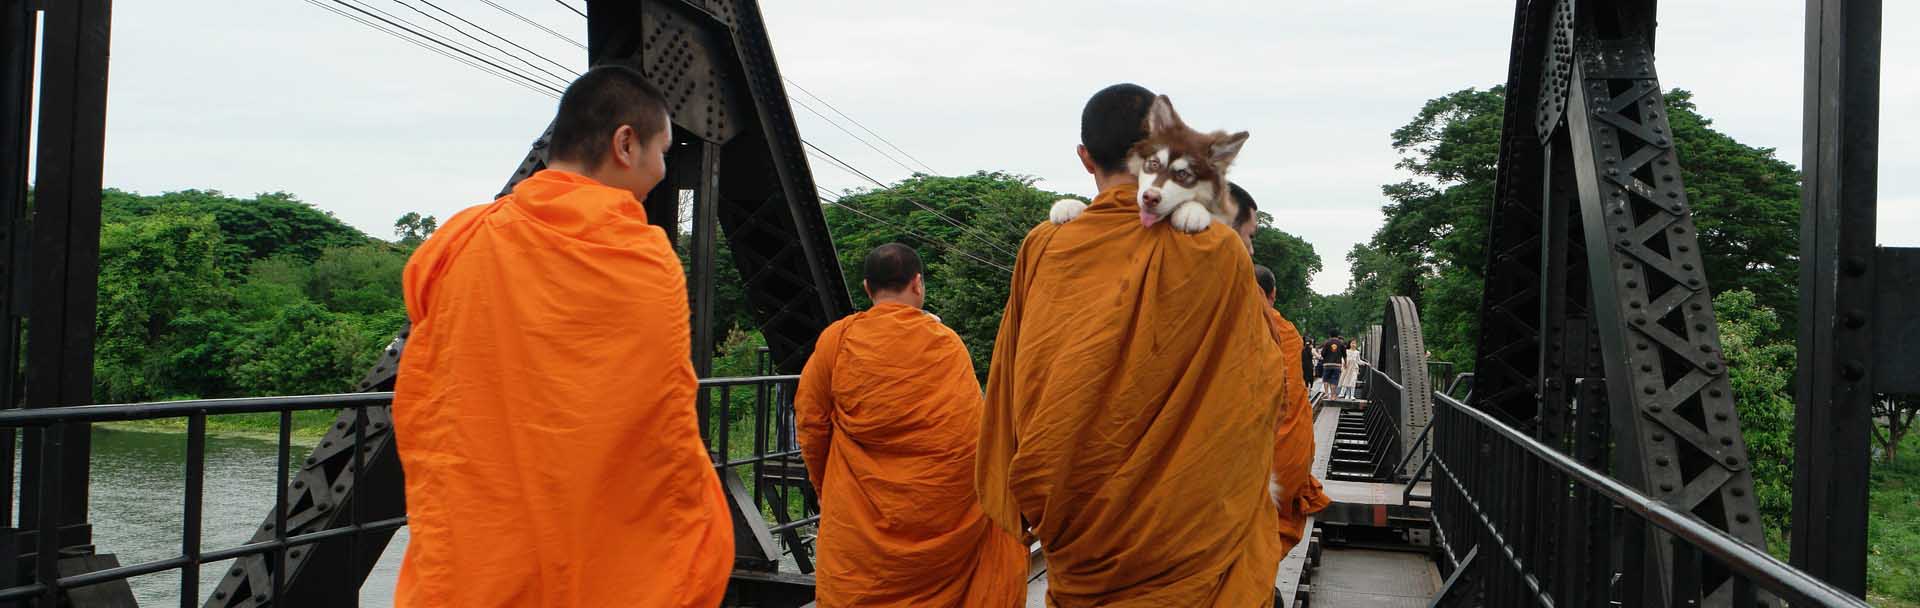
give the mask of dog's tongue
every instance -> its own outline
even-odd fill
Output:
[[[1140,208],[1140,217],[1143,228],[1150,227],[1160,219],[1160,216],[1153,213],[1144,206]]]

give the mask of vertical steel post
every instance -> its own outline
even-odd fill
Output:
[[[94,327],[97,285],[102,174],[108,68],[110,0],[75,0],[47,4],[44,9],[45,29],[41,105],[32,236],[32,295],[25,398],[27,407],[91,404]],[[41,441],[30,438],[24,454],[22,504],[22,522],[44,517],[58,517],[62,539],[39,539],[40,550],[90,545],[87,521],[89,425],[65,425],[59,496],[48,502],[38,497],[39,476],[46,474],[39,462],[54,456],[40,453]],[[42,504],[59,505],[56,513],[41,512]]]
[[[34,50],[37,46],[36,9],[26,0],[0,0],[0,155],[0,209],[0,264],[0,323],[4,323],[4,353],[0,353],[0,408],[16,407],[19,387],[20,318],[24,313],[24,290],[16,290],[24,266],[27,202],[27,175],[31,125],[31,112]],[[16,431],[9,429],[0,434],[0,488],[13,491]],[[14,511],[11,499],[0,503],[0,528],[12,528]],[[0,568],[0,585],[13,581],[11,568]],[[11,549],[0,554],[0,563],[11,563]],[[10,534],[0,545],[12,547]]]
[[[1864,594],[1873,366],[1865,358],[1872,351],[1874,278],[1881,2],[1877,0],[1807,0],[1806,22],[1800,313],[1795,430],[1796,453],[1791,564],[1857,595]]]
[[[717,209],[720,203],[719,189],[721,145],[702,140],[695,144],[699,150],[697,182],[694,194],[692,227],[693,241],[690,256],[693,267],[691,271],[693,362],[697,376],[711,377],[714,346],[714,321],[713,317],[715,240],[718,227]],[[722,424],[726,423],[723,415]]]

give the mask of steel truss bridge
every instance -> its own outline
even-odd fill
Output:
[[[1920,393],[1920,318],[1903,305],[1920,293],[1920,251],[1875,247],[1880,1],[1808,0],[1796,474],[1791,566],[1768,555],[1694,227],[1669,131],[1655,56],[1654,0],[1517,0],[1475,373],[1455,378],[1427,358],[1413,301],[1394,297],[1366,347],[1363,400],[1318,399],[1319,472],[1336,500],[1275,576],[1279,605],[1642,606],[1864,606],[1869,413],[1875,393]],[[20,499],[0,512],[0,605],[134,606],[126,578],[178,571],[182,606],[348,606],[406,514],[387,406],[404,330],[352,394],[90,406],[111,0],[0,0],[0,213],[0,304],[9,341],[0,392],[13,398],[0,413],[0,478]],[[754,0],[588,0],[590,62],[635,65],[670,95],[676,141],[665,182],[644,200],[650,216],[677,238],[679,206],[689,199],[696,369],[710,375],[715,263],[734,263],[768,344],[760,377],[704,379],[699,402],[703,432],[734,511],[737,543],[729,606],[800,606],[811,601],[812,528],[818,511],[792,438],[791,404],[795,379],[817,333],[851,309],[764,23]],[[89,426],[101,421],[183,418],[188,449],[179,555],[124,565],[94,539],[88,520]],[[249,542],[231,547],[201,546],[207,416],[279,412],[278,497]],[[335,426],[313,447],[291,445],[292,412],[337,409]],[[544,134],[508,180],[508,187],[546,164]],[[37,164],[30,181],[25,158],[34,132]],[[212,589],[199,587],[202,570],[223,572]],[[716,260],[716,239],[727,238],[733,259]],[[1044,563],[1035,554],[1035,590],[1044,589]],[[1388,586],[1367,575],[1406,571]],[[41,115],[29,115],[37,79]]]

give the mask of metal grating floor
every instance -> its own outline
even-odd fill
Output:
[[[1315,608],[1426,608],[1443,583],[1433,563],[1420,554],[1386,551],[1332,548],[1323,549],[1320,567],[1316,568],[1311,585],[1309,605]]]

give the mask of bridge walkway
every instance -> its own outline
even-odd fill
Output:
[[[1405,487],[1398,483],[1338,479],[1333,473],[1336,447],[1347,445],[1372,450],[1352,434],[1364,402],[1333,399],[1315,400],[1314,420],[1316,453],[1313,470],[1333,504],[1309,522],[1310,538],[1293,549],[1283,560],[1275,579],[1281,607],[1309,606],[1315,608],[1428,606],[1441,587],[1442,580],[1427,548],[1413,543],[1393,542],[1404,534],[1416,539],[1424,539],[1424,531],[1406,521],[1407,515],[1424,509],[1419,497],[1432,496],[1429,482],[1419,482],[1413,487],[1414,505],[1407,505]]]

